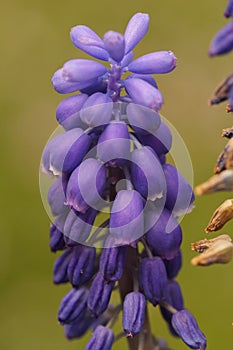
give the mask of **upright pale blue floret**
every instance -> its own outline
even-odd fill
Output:
[[[56,118],[64,131],[48,141],[42,156],[42,169],[54,180],[48,192],[48,200],[54,221],[50,229],[50,248],[52,252],[61,251],[61,255],[54,261],[53,278],[55,284],[71,283],[72,288],[61,301],[58,313],[58,319],[68,339],[81,338],[89,329],[93,332],[85,350],[111,350],[113,343],[120,335],[115,336],[111,328],[123,311],[122,329],[130,345],[138,343],[145,350],[144,341],[148,336],[147,343],[153,345],[154,337],[148,329],[147,306],[149,301],[155,308],[158,304],[172,334],[180,337],[192,348],[204,349],[204,336],[196,327],[191,316],[183,308],[183,299],[180,287],[174,279],[181,268],[182,262],[181,250],[182,232],[176,218],[190,210],[194,198],[191,187],[174,167],[166,163],[166,155],[172,147],[172,135],[170,129],[161,119],[159,112],[163,104],[163,97],[152,74],[167,74],[176,67],[176,58],[172,51],[163,51],[148,53],[138,58],[134,58],[133,50],[148,31],[150,17],[146,14],[137,13],[130,19],[124,34],[109,30],[101,39],[91,28],[80,24],[70,30],[72,44],[95,59],[71,59],[53,75],[52,83],[56,91],[62,94],[75,93],[59,103],[56,112]],[[112,294],[120,291],[121,302],[115,305]],[[156,339],[156,347],[167,349],[165,341]],[[196,340],[187,332],[195,330]],[[95,60],[103,60],[104,64]]]

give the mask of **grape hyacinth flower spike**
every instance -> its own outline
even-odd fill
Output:
[[[166,342],[156,338],[150,325],[147,306],[160,306],[173,334],[178,334],[192,347],[192,340],[186,340],[182,326],[171,318],[183,308],[181,291],[175,279],[182,265],[181,245],[182,232],[178,222],[179,216],[191,210],[194,197],[191,187],[176,169],[166,163],[166,155],[172,147],[172,133],[159,113],[164,99],[152,74],[169,74],[176,66],[176,58],[172,51],[153,52],[134,59],[133,50],[149,30],[149,14],[136,13],[130,20],[123,34],[110,30],[101,39],[92,29],[82,24],[71,29],[71,41],[78,48],[94,58],[68,60],[53,76],[52,83],[55,90],[62,94],[74,93],[59,103],[56,112],[56,117],[62,131],[48,142],[42,155],[42,170],[53,179],[47,196],[53,221],[50,231],[50,247],[53,252],[62,251],[54,263],[53,276],[55,284],[70,283],[71,288],[61,301],[58,313],[58,319],[68,339],[79,338],[91,329],[92,335],[86,346],[86,350],[110,350],[119,337],[126,336],[130,350],[154,350],[169,350]],[[122,333],[114,334],[112,327],[122,313]],[[111,296],[119,292],[121,302],[114,304]],[[179,190],[188,192],[179,197]]]

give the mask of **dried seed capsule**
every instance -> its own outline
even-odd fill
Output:
[[[87,304],[88,302],[88,307],[89,309],[95,317],[97,317],[101,314],[107,309],[111,295],[115,282],[105,280],[101,272],[99,272],[96,276],[92,283],[89,294]]]
[[[132,337],[140,332],[144,322],[145,312],[146,302],[145,298],[143,294],[139,292],[132,292],[127,294],[124,300],[123,307],[123,320],[122,322],[124,331],[125,331],[128,337]]]
[[[233,218],[233,199],[229,199],[225,201],[224,201],[215,211],[212,217],[211,218],[209,223],[205,230],[205,232],[211,232],[216,231],[222,228],[227,222]]]
[[[199,328],[197,323],[194,317],[189,311],[185,310],[183,310],[176,312],[172,317],[172,325],[175,330],[180,337],[189,347],[193,349],[204,350],[206,349],[206,338]]]
[[[155,306],[160,302],[166,300],[167,294],[167,276],[165,267],[162,259],[158,257],[152,258],[144,258],[141,262],[139,268],[139,281],[140,287],[147,299]]]
[[[85,350],[110,350],[114,341],[114,334],[112,330],[106,327],[102,326],[98,326],[95,330],[90,340],[87,345],[86,344]]]
[[[233,244],[229,236],[227,235],[222,235],[225,237],[221,237],[221,236],[211,240],[206,240],[193,244],[193,248],[195,245],[195,250],[197,250],[202,253],[191,260],[191,264],[194,265],[207,266],[211,265],[215,263],[227,263],[232,259],[233,253]]]
[[[61,324],[72,324],[76,322],[83,317],[85,310],[86,312],[87,304],[87,300],[89,291],[85,288],[75,289],[74,288],[62,299],[58,312],[58,319]]]

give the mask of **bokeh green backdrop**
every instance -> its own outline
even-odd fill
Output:
[[[232,54],[210,60],[206,54],[210,39],[226,21],[222,15],[226,1],[149,0],[87,1],[44,1],[12,0],[1,3],[1,78],[0,82],[1,118],[1,202],[0,305],[0,350],[31,349],[61,350],[84,349],[84,341],[69,342],[64,338],[62,328],[57,324],[56,315],[61,297],[66,293],[68,287],[55,287],[52,283],[52,266],[55,256],[49,252],[48,245],[49,220],[41,202],[38,183],[39,162],[42,150],[48,138],[57,125],[55,119],[55,108],[62,97],[53,91],[50,81],[52,75],[66,60],[80,56],[80,52],[69,42],[69,29],[76,24],[88,24],[101,36],[109,29],[123,31],[128,20],[135,12],[146,12],[150,14],[151,20],[149,32],[136,51],[136,56],[152,51],[167,49],[173,50],[178,58],[178,65],[175,71],[168,75],[158,77],[159,86],[165,97],[165,103],[162,112],[180,132],[189,150],[193,163],[195,185],[204,180],[211,174],[216,157],[227,142],[220,137],[222,127],[232,126],[232,116],[227,116],[223,105],[211,108],[206,104],[216,85],[232,70]],[[233,337],[233,315],[232,294],[233,290],[232,263],[225,266],[214,266],[206,268],[193,268],[189,262],[193,254],[190,249],[190,243],[205,237],[203,230],[215,208],[226,198],[230,198],[232,194],[217,194],[197,199],[195,211],[183,220],[184,239],[182,244],[184,255],[184,266],[178,279],[182,286],[186,307],[194,313],[201,327],[208,337],[208,348],[212,350],[231,348]],[[173,349],[186,349],[185,345],[169,336],[166,327],[157,310],[150,310],[154,333],[166,338]],[[120,341],[113,349],[126,349],[126,343]],[[232,226],[230,222],[221,232],[232,233]]]

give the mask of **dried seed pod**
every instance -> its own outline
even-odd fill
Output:
[[[233,170],[225,170],[218,174],[214,175],[205,182],[195,187],[195,194],[198,195],[207,194],[216,192],[221,191],[229,191],[233,190]]]
[[[214,173],[217,174],[227,169],[232,169],[233,167],[233,139],[230,139],[224,149],[219,156],[217,160],[217,162],[214,169]]]
[[[207,266],[211,265],[215,263],[227,263],[232,259],[233,253],[233,244],[230,237],[226,235],[222,235],[212,240],[203,240],[193,244],[192,249],[202,253],[191,260],[191,264],[195,266],[197,265],[202,266]]]
[[[233,218],[233,199],[229,199],[225,201],[215,210],[215,211],[212,217],[211,218],[209,223],[205,230],[206,233],[216,231],[222,228],[225,224],[226,223]]]

